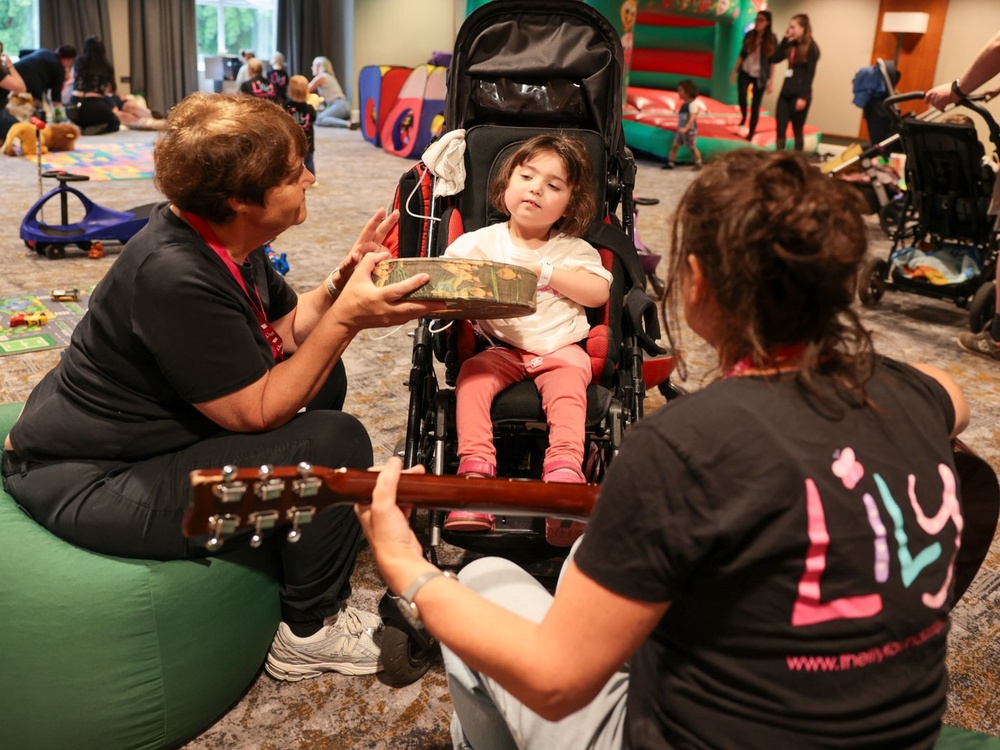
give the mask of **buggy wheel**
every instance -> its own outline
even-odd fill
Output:
[[[992,281],[981,284],[973,296],[969,306],[969,327],[972,332],[978,333],[990,325],[996,313],[996,281]]]
[[[383,666],[381,681],[392,687],[400,687],[411,684],[422,677],[429,669],[434,648],[422,648],[406,631],[387,622],[384,627],[381,645],[381,658]]]
[[[62,259],[65,255],[65,246],[60,244],[46,244],[37,247],[39,254],[44,254],[49,259]]]
[[[916,236],[919,225],[915,212],[906,196],[892,201],[881,208],[879,212],[879,220],[881,228],[887,237],[897,242],[909,238]]]
[[[858,292],[859,299],[864,306],[873,308],[880,300],[886,291],[886,281],[888,270],[888,262],[882,259],[875,259],[868,262],[864,267],[859,277]]]

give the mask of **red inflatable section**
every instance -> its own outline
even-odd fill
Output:
[[[674,50],[661,50],[649,48],[637,48],[633,50],[632,63],[632,69],[639,71],[668,71],[677,75],[711,78],[713,65],[713,53],[705,52]]]

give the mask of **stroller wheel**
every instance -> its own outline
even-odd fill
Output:
[[[996,281],[991,281],[981,284],[973,296],[969,306],[969,327],[972,332],[978,333],[990,325],[996,313]]]
[[[858,294],[861,303],[868,307],[873,307],[879,302],[886,290],[886,281],[888,270],[888,262],[882,259],[875,259],[868,262],[863,269],[859,277]]]
[[[43,254],[50,259],[62,259],[65,255],[65,246],[58,244],[45,244],[36,247],[36,249],[39,254]]]
[[[384,627],[381,644],[381,656],[383,667],[381,681],[393,687],[401,687],[412,683],[419,679],[428,671],[435,648],[424,648],[413,639],[408,632],[387,621]]]

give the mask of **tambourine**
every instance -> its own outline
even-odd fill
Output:
[[[433,317],[447,320],[469,319],[513,318],[532,314],[536,308],[537,274],[521,266],[488,261],[447,258],[403,258],[385,260],[376,265],[372,277],[374,284],[381,287],[404,280],[420,273],[427,273],[430,277],[429,283],[408,295],[409,299],[442,301],[447,303],[447,309],[435,313]]]

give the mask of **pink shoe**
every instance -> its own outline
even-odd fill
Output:
[[[545,532],[547,544],[558,547],[569,547],[585,532],[585,523],[555,518],[545,518]],[[570,462],[562,461],[554,461],[543,468],[542,481],[554,483],[585,484],[586,480],[580,469]]]
[[[493,531],[495,523],[495,516],[490,514],[469,512],[465,511],[453,511],[447,516],[443,525],[444,529],[451,531],[476,532]]]
[[[495,527],[495,516],[491,514],[462,511],[452,511],[446,518],[442,528],[451,531],[476,532],[493,531]],[[468,478],[495,478],[496,468],[488,462],[474,459],[461,461],[456,476]]]

